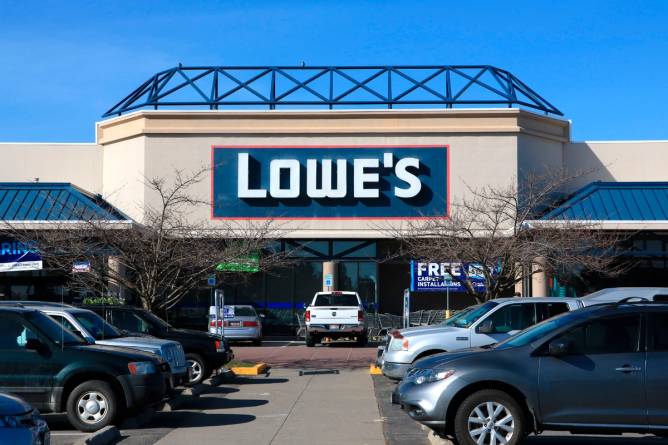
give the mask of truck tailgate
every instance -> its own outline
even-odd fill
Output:
[[[313,307],[310,309],[311,313],[311,324],[358,324],[358,307],[334,307],[336,306],[327,307],[321,306],[323,307]]]

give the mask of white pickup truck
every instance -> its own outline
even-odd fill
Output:
[[[305,340],[308,347],[312,347],[326,337],[331,338],[354,338],[361,347],[367,343],[367,330],[364,315],[364,308],[357,292],[333,291],[331,292],[320,292],[316,293],[311,303],[306,309],[304,318],[306,326]]]

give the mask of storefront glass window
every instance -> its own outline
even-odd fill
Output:
[[[340,262],[338,268],[338,289],[346,291],[354,291],[358,292],[363,303],[367,305],[376,302],[377,266],[375,262]]]

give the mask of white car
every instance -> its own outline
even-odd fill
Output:
[[[383,374],[390,378],[399,379],[403,377],[415,361],[430,355],[492,344],[509,337],[530,326],[564,312],[576,310],[584,306],[576,299],[570,299],[554,297],[527,297],[525,298],[502,298],[491,300],[480,306],[457,315],[453,321],[447,321],[439,325],[395,330],[388,334],[388,339],[381,360]]]
[[[304,318],[306,326],[305,340],[308,347],[312,347],[326,337],[331,338],[354,338],[361,347],[367,343],[367,329],[364,314],[364,308],[357,292],[341,291],[333,291],[331,292],[317,292],[311,303],[306,309]]]

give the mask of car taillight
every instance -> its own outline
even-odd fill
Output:
[[[220,350],[225,348],[223,348],[223,344],[220,340],[216,340],[215,343],[216,350]]]
[[[210,327],[216,327],[216,321],[214,320],[213,319],[210,323]],[[217,326],[220,327],[222,326],[222,320],[218,320],[217,322]]]
[[[402,339],[404,338],[402,334],[397,330],[393,330],[390,335],[394,338],[397,339]]]
[[[310,316],[310,310],[306,310],[305,315],[305,320],[306,322],[310,322],[311,317]]]
[[[358,322],[363,322],[364,320],[364,311],[362,310],[358,310]]]
[[[242,324],[243,327],[258,327],[258,325],[259,325],[257,321],[243,321]]]

